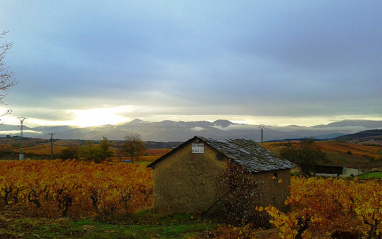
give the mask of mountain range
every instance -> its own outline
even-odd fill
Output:
[[[24,126],[23,133],[24,137],[46,138],[50,138],[50,134],[54,133],[54,139],[73,139],[100,140],[104,136],[110,140],[123,140],[127,134],[132,133],[139,134],[144,141],[170,142],[177,141],[185,141],[196,135],[216,139],[239,138],[252,139],[258,142],[261,140],[260,126],[256,125],[240,124],[231,122],[227,120],[217,120],[213,122],[205,121],[193,121],[189,122],[181,121],[172,121],[168,120],[159,122],[149,122],[136,119],[128,123],[121,125],[106,125],[94,127],[87,127],[83,128],[67,126],[45,126],[33,127]],[[308,127],[295,125],[283,126],[267,126],[263,132],[265,141],[302,138],[305,137],[313,137],[317,139],[331,139],[342,135],[351,134],[366,130],[377,129],[382,129],[382,121],[360,120],[346,120],[323,125],[319,125]],[[0,137],[4,137],[7,135],[16,136],[20,136],[20,127],[12,125],[2,125],[0,128]]]

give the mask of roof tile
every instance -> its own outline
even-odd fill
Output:
[[[294,164],[288,161],[277,156],[267,149],[252,140],[240,139],[236,139],[218,140],[207,138],[202,137],[198,137],[210,146],[218,151],[223,154],[231,160],[242,166],[247,170],[251,172],[271,171],[276,170],[286,169],[294,167]]]

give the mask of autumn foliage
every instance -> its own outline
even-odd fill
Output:
[[[152,206],[152,170],[138,164],[104,163],[97,164],[90,162],[66,161],[7,161],[1,162],[0,173],[0,208],[22,212],[26,216],[37,216],[52,217],[69,216],[73,217],[90,216],[107,216],[121,214],[128,214],[138,209]]]
[[[258,207],[256,211],[265,212],[271,217],[270,222],[275,228],[270,230],[256,229],[250,224],[239,226],[229,225],[219,226],[217,230],[210,234],[214,238],[290,238],[288,239],[308,238],[382,238],[382,183],[378,180],[361,180],[357,179],[353,180],[337,178],[307,178],[293,177],[291,183],[291,195],[285,203],[292,208],[287,212],[283,212],[272,206],[266,207]]]
[[[105,217],[124,214],[128,216],[137,209],[148,208],[152,207],[152,173],[150,169],[138,164],[120,163],[100,163],[72,161],[57,161],[5,161],[0,163],[0,210],[22,216],[43,217],[81,217],[88,216]],[[293,177],[290,185],[291,195],[285,203],[290,206],[290,211],[283,212],[274,207],[258,207],[253,213],[260,211],[269,215],[270,222],[275,228],[270,230],[259,230],[251,224],[219,226],[218,230],[210,233],[215,238],[253,238],[264,232],[264,238],[310,238],[314,237],[327,238],[361,238],[382,238],[382,183],[378,180],[369,180],[330,178],[307,178]],[[249,212],[242,208],[250,208],[246,206],[234,208],[227,204],[227,212],[234,213],[230,216],[244,216],[248,223]],[[252,196],[242,194],[245,190],[234,190],[234,203],[239,203],[242,198]],[[234,186],[236,183],[231,173],[227,175],[225,184]],[[233,173],[242,171],[236,168]]]
[[[279,234],[281,238],[310,238],[314,235],[329,236],[336,234],[345,233],[356,238],[360,237],[365,238],[381,238],[382,204],[382,185],[380,181],[376,180],[350,180],[334,178],[330,178],[326,179],[322,178],[293,178],[291,188],[291,196],[285,203],[291,205],[292,210],[288,213],[284,213],[273,207],[258,208],[260,211],[265,210],[272,218],[271,223],[275,225],[279,230]]]

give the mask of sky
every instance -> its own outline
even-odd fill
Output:
[[[0,30],[10,30],[2,40],[14,43],[4,61],[14,73],[18,84],[10,89],[0,108],[1,113],[12,108],[12,114],[1,118],[4,124],[20,124],[18,117],[25,117],[24,126],[70,125],[82,127],[109,124],[121,124],[137,119],[154,122],[165,120],[186,121],[227,119],[235,122],[251,124],[310,126],[348,119],[382,120],[382,1],[324,1],[223,1],[197,1],[165,0],[161,1],[125,0],[100,1],[90,0],[28,0],[22,1],[0,0]]]

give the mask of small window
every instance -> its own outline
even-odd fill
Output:
[[[219,152],[218,154],[217,152],[217,159],[221,161],[223,158],[223,154]]]

